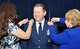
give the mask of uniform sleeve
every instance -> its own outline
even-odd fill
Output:
[[[28,41],[26,40],[21,40],[21,49],[27,49]],[[28,24],[27,22],[24,26],[23,30],[26,31],[27,27],[28,29]]]
[[[53,25],[51,25],[49,29],[50,29],[50,37],[52,41],[58,44],[61,44],[68,43],[69,37],[68,33],[66,32],[68,31],[65,31],[59,34],[57,34],[55,30],[55,26]]]
[[[18,29],[19,29],[19,27],[13,23],[12,22],[8,23],[8,31],[7,29],[8,33],[12,33]]]

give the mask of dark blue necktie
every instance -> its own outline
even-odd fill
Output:
[[[42,31],[42,27],[40,22],[39,24],[39,35],[40,35]]]

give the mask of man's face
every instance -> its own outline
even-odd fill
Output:
[[[39,6],[40,7],[34,7],[33,12],[34,19],[39,22],[41,22],[44,18],[45,14],[46,16],[46,11],[43,10],[43,8]]]

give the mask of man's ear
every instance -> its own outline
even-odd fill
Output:
[[[47,12],[45,10],[44,12],[44,16],[45,16]]]

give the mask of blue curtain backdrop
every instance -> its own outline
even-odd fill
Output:
[[[76,8],[80,10],[80,0],[0,0],[0,4],[7,1],[14,3],[17,7],[18,13],[22,16],[20,17],[24,18],[28,17],[29,19],[33,17],[32,12],[33,14],[33,7],[35,3],[41,2],[46,6],[47,10],[47,14],[46,18],[48,19],[49,12],[50,10],[50,16],[53,17],[53,16],[56,17],[64,17],[66,11],[67,12],[69,9]]]

